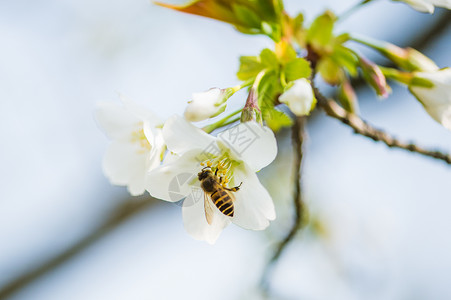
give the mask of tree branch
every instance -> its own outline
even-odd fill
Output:
[[[138,213],[148,208],[154,203],[146,196],[142,196],[132,201],[128,201],[118,206],[106,220],[99,227],[66,250],[49,259],[42,262],[41,264],[25,273],[13,279],[0,289],[0,299],[7,299],[23,288],[28,286],[31,282],[53,270],[68,261],[82,252],[87,248],[115,229],[129,219],[133,217]]]
[[[318,101],[318,106],[322,108],[330,117],[334,118],[351,127],[355,133],[368,137],[375,141],[379,141],[385,143],[388,147],[404,149],[405,150],[444,161],[448,164],[451,164],[451,156],[450,154],[435,150],[430,150],[422,148],[411,142],[403,142],[381,130],[375,128],[364,121],[358,116],[348,112],[341,107],[334,101],[325,97],[317,88],[314,87],[315,95]]]
[[[299,230],[305,222],[305,206],[302,198],[301,183],[302,162],[303,156],[303,143],[305,139],[305,117],[296,117],[294,124],[292,127],[292,137],[293,151],[295,155],[294,160],[294,173],[295,171],[294,182],[295,189],[294,191],[293,202],[295,209],[295,218],[290,230],[286,236],[277,246],[263,273],[261,281],[261,286],[266,293],[268,289],[268,278],[272,269],[274,262],[276,262],[287,246],[294,238]]]

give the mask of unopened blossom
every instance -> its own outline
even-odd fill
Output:
[[[99,103],[95,115],[98,122],[108,137],[112,140],[107,150],[103,160],[103,172],[113,185],[127,186],[129,192],[133,195],[139,195],[145,192],[146,188],[146,179],[148,171],[159,166],[165,150],[165,147],[162,135],[162,123],[153,113],[121,95],[122,105],[114,103]]]
[[[433,14],[435,7],[442,7],[444,8],[451,9],[451,0],[393,0],[403,2],[409,5],[416,10],[421,12]]]
[[[414,96],[421,102],[425,109],[432,118],[443,125],[447,129],[451,130],[451,68],[445,68],[434,72],[416,72],[411,84],[409,85],[409,89]]]
[[[258,105],[258,103],[257,88],[253,87],[250,90],[245,106],[243,108],[241,115],[241,122],[255,121],[256,122],[260,124],[262,124],[262,118],[261,111]]]
[[[388,85],[385,77],[379,66],[364,57],[360,56],[359,59],[359,64],[363,74],[363,76],[367,82],[371,85],[376,92],[378,96],[385,98],[391,93],[391,89]]]
[[[366,37],[361,36],[357,34],[353,34],[352,39],[358,42],[368,46],[378,51],[389,59],[394,63],[400,68],[410,72],[413,71],[422,71],[426,72],[435,71],[440,68],[429,58],[425,55],[419,51],[413,48],[408,47],[406,48],[402,48],[391,43],[385,41],[381,41]]]
[[[395,55],[392,56],[395,63],[402,68],[406,69],[408,71],[422,71],[429,72],[438,70],[439,68],[435,63],[435,62],[425,55],[417,50],[412,48],[398,48],[402,51],[392,52],[399,54],[397,58]]]
[[[269,221],[275,219],[275,212],[273,203],[269,194],[260,182],[255,173],[273,161],[277,152],[277,144],[272,131],[254,122],[242,123],[223,132],[216,137],[206,133],[179,116],[174,116],[167,120],[163,128],[163,135],[169,150],[177,154],[179,158],[163,165],[150,172],[148,176],[148,191],[152,196],[168,201],[174,202],[184,199],[182,211],[184,226],[188,233],[196,239],[206,241],[211,244],[215,242],[224,228],[232,222],[244,228],[254,230],[263,230],[269,225]],[[235,199],[233,217],[225,216],[213,203],[209,203],[213,208],[213,217],[210,225],[207,220],[204,204],[204,192],[201,187],[198,175],[205,168],[218,172],[224,179],[228,188],[232,188],[241,184],[240,189],[232,193]]]
[[[352,113],[357,114],[359,113],[359,109],[357,97],[353,88],[349,80],[344,80],[340,85],[338,89],[338,98],[341,104],[345,110]]]
[[[192,93],[192,100],[188,102],[188,106],[186,108],[184,113],[184,117],[188,120],[192,122],[202,121],[203,120],[214,117],[224,111],[226,107],[226,101],[234,92],[232,88],[227,89],[213,88],[207,91],[198,93]]]
[[[316,99],[314,95],[312,87],[309,81],[305,78],[301,78],[292,82],[292,85],[279,97],[279,101],[286,104],[295,115],[300,116],[308,115],[314,107],[316,103]]]

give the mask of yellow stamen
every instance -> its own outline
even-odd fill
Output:
[[[138,143],[142,149],[140,150],[148,151],[151,149],[151,145],[145,136],[143,128],[141,126],[141,128],[131,133],[131,142],[136,143]]]

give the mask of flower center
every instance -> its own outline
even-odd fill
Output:
[[[217,157],[206,160],[199,164],[203,167],[210,167],[213,172],[216,173],[219,178],[221,178],[221,183],[224,185],[230,182],[233,178],[233,174],[232,170],[234,166],[238,163],[230,158],[229,158],[227,154],[221,154],[223,155]]]
[[[143,127],[142,126],[137,130],[132,132],[131,135],[131,142],[133,143],[137,143],[141,147],[141,151],[138,152],[142,152],[149,151],[151,150],[151,145],[146,137],[144,133]]]

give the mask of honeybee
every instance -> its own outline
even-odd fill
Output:
[[[236,192],[240,189],[242,182],[237,186],[232,188],[228,188],[224,186],[224,181],[223,177],[217,176],[218,170],[217,168],[214,174],[210,167],[204,167],[201,172],[198,173],[198,178],[201,183],[201,187],[204,192],[204,207],[206,219],[208,224],[212,224],[214,212],[211,203],[213,203],[220,211],[220,212],[229,217],[233,217],[234,213],[234,204],[235,198],[232,192]]]

